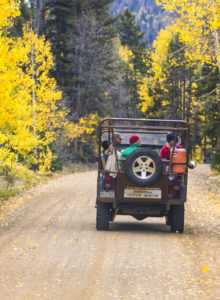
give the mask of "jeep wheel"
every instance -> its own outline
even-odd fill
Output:
[[[156,182],[160,177],[162,173],[163,163],[159,155],[154,151],[150,149],[140,149],[133,151],[127,158],[125,162],[125,171],[127,175],[128,178],[135,184],[143,187],[145,186],[149,186]]]
[[[110,208],[108,203],[104,203],[100,201],[97,201],[97,208],[96,225],[96,229],[99,230],[109,230],[110,212]]]
[[[171,232],[176,232],[183,233],[184,229],[184,205],[173,205],[171,209]]]

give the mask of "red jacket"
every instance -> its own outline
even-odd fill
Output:
[[[162,149],[160,153],[160,157],[165,159],[170,160],[170,154],[171,156],[170,149],[171,148],[168,148],[167,144],[165,144]],[[176,148],[181,148],[181,146],[177,144],[176,143]]]

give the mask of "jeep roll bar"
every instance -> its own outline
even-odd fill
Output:
[[[120,130],[124,132],[130,132],[132,129],[140,133],[153,133],[157,134],[162,133],[166,133],[170,131],[175,134],[177,141],[178,132],[183,132],[185,136],[185,146],[188,147],[189,145],[189,136],[190,128],[188,123],[182,120],[174,120],[152,119],[147,119],[125,118],[105,118],[100,122],[99,127],[99,150],[98,148],[99,156],[99,171],[106,173],[108,172],[101,170],[101,164],[100,160],[101,154],[101,133],[106,129],[108,130],[109,136],[109,139],[111,134],[113,142],[113,146],[115,147],[114,142],[114,131]],[[154,126],[146,125],[140,125],[136,124],[132,125],[122,124],[127,122],[142,123],[150,123]],[[169,165],[169,172],[171,172],[171,168],[174,163],[172,163],[174,151],[173,148]],[[116,158],[117,172],[119,171],[118,160],[117,156],[115,151]],[[158,122],[165,125],[172,125],[170,126],[157,126]]]

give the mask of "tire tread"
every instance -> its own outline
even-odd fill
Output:
[[[171,232],[176,232],[183,233],[184,231],[184,205],[173,205],[171,209]]]
[[[109,210],[109,205],[110,204],[106,203],[100,201],[97,201],[97,208],[96,225],[96,229],[99,230],[105,230],[105,231],[109,230],[109,223],[110,219]]]

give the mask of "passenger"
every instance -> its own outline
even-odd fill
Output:
[[[160,157],[164,159],[170,160],[171,150],[175,145],[176,144],[176,149],[177,148],[181,148],[181,146],[175,142],[176,137],[175,136],[174,134],[170,133],[166,136],[167,143],[163,146],[163,147],[160,154]]]
[[[130,145],[130,146],[123,151],[120,157],[121,158],[125,158],[131,154],[132,152],[140,148],[141,146],[141,142],[139,136],[133,135],[135,136],[130,137],[129,141]]]
[[[106,162],[108,158],[108,154],[106,152],[110,150],[112,148],[112,144],[107,140],[106,140],[102,142],[102,146],[103,150],[101,155],[101,159],[104,170],[105,168]]]
[[[107,153],[106,152],[112,149],[112,144],[107,140],[103,141],[102,144],[103,152],[102,153],[105,158],[105,162],[107,159]]]
[[[121,154],[118,150],[115,150],[115,148],[112,148],[111,153],[108,157],[107,160],[105,167],[105,170],[109,171],[109,175],[114,178],[118,177],[116,176],[118,175],[114,172],[117,172],[117,159],[119,159]],[[117,154],[117,158],[116,160],[116,156]]]
[[[121,145],[121,141],[122,139],[120,133],[116,132],[114,134],[114,140],[113,141],[116,146],[120,146]]]
[[[116,148],[121,145],[121,141],[122,139],[120,133],[116,132],[115,131],[114,135],[113,144],[108,145],[110,146],[108,148],[107,150],[106,148],[105,154],[107,157],[107,159],[109,155],[110,157],[111,153],[112,155],[114,151],[112,150],[114,150],[113,147],[114,149],[113,145],[114,144],[116,147]],[[118,150],[117,148],[117,152],[119,152]]]
[[[109,171],[109,173],[110,177],[115,178],[117,177],[117,159],[121,158],[120,157],[121,153],[117,148],[121,143],[122,138],[121,137],[120,133],[116,132],[114,134],[113,144],[117,147],[115,147],[111,144],[105,152],[105,154],[107,157],[106,165],[105,166],[105,170]],[[116,157],[117,155],[117,158]]]

